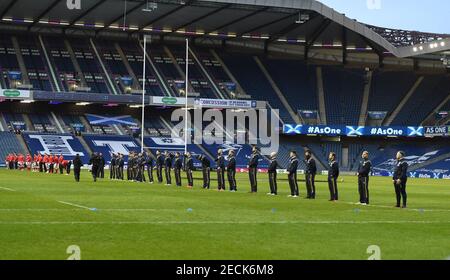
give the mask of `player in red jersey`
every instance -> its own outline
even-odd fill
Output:
[[[26,159],[26,167],[28,171],[31,171],[32,163],[32,158],[30,154],[27,154]]]
[[[24,170],[25,162],[24,163],[25,158],[24,158],[23,154],[19,154],[17,159],[19,168],[22,172]]]
[[[64,168],[65,168],[64,163],[64,158],[62,154],[61,153],[58,159],[58,162],[60,174],[63,174]]]

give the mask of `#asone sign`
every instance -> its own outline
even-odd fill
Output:
[[[334,125],[330,126],[320,125],[316,126],[302,125],[294,125],[286,124],[283,129],[283,133],[289,135],[312,135],[335,136],[382,136],[405,137],[421,137],[425,136],[424,131],[424,127],[376,127],[354,126],[344,126]]]

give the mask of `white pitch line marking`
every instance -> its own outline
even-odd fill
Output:
[[[363,224],[450,224],[450,221],[134,221],[112,221],[108,222],[94,221],[28,221],[21,222],[9,221],[0,221],[0,225],[84,225],[82,224],[91,225],[167,225],[180,225],[191,224],[195,225],[214,224],[253,224],[257,225],[262,224],[298,224],[321,225],[327,225],[354,224],[358,225]]]
[[[63,201],[56,201],[62,204],[68,205],[84,209],[90,210],[94,209],[93,208],[88,207],[72,203]]]
[[[368,207],[369,208],[383,208],[388,209],[397,210],[398,208],[382,205],[371,205],[373,204],[365,205],[358,205],[357,203],[347,202],[343,202],[346,204],[355,206],[359,206],[362,208]],[[401,209],[405,211],[424,212],[450,212],[450,209],[422,209],[408,208],[404,208],[406,209]]]
[[[12,192],[16,192],[16,190],[9,188],[4,187],[0,187],[0,189]]]
[[[12,209],[1,209],[0,207],[0,212],[18,212],[22,211],[31,212],[35,211],[37,212],[52,211],[56,212],[60,211],[63,212],[78,211],[93,210],[90,208],[74,208],[70,209],[52,208],[46,208],[48,209],[42,208]],[[97,209],[98,211],[107,212],[148,212],[167,211],[186,211],[183,209]],[[71,205],[73,204],[69,204],[67,205]],[[65,204],[67,203],[62,203]]]

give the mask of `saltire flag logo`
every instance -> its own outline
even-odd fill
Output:
[[[91,114],[86,114],[86,116],[88,120],[91,125],[121,125],[132,126],[136,126],[138,125],[131,116],[128,115],[115,117],[110,117]]]
[[[296,125],[296,126],[288,124],[285,124],[284,127],[284,133],[287,134],[302,134],[302,125]]]
[[[347,126],[347,136],[362,136],[364,135],[364,131],[365,127],[364,126],[360,126],[356,128],[351,126]]]
[[[408,127],[408,136],[423,136],[424,134],[424,128],[422,127]]]

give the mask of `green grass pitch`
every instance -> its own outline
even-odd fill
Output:
[[[238,174],[238,193],[220,192],[215,191],[216,182],[212,180],[212,190],[201,190],[200,174],[196,173],[195,189],[191,190],[172,186],[103,180],[93,184],[89,172],[82,172],[82,183],[76,184],[71,176],[40,174],[25,172],[0,170],[0,259],[50,259],[63,260],[68,258],[67,247],[71,245],[79,246],[82,259],[228,259],[232,260],[249,259],[347,259],[366,260],[372,255],[366,251],[370,245],[379,246],[382,259],[447,259],[450,255],[450,180],[411,179],[408,184],[409,200],[409,210],[394,209],[395,199],[393,187],[389,178],[371,178],[371,207],[365,207],[352,204],[358,200],[356,177],[344,177],[339,187],[341,201],[337,203],[328,202],[328,189],[324,177],[319,177],[317,185],[318,199],[314,201],[288,198],[288,185],[284,175],[280,174],[279,185],[280,193],[278,197],[267,196],[268,182],[266,174],[259,174],[259,194],[250,195],[247,174]],[[299,181],[301,195],[305,194],[304,182]]]

